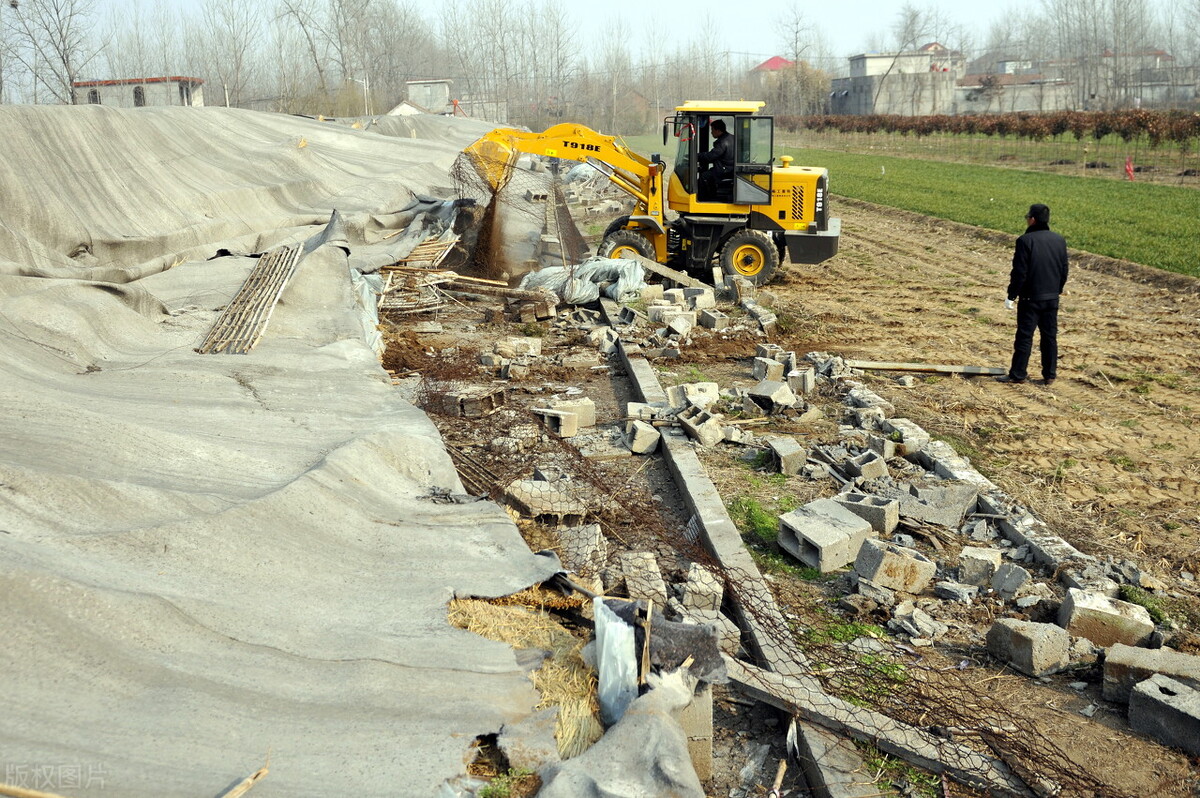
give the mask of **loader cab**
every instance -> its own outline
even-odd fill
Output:
[[[749,205],[770,204],[773,155],[773,117],[755,115],[764,105],[758,102],[690,102],[677,108],[674,115],[666,118],[664,126],[664,145],[670,133],[676,140],[676,156],[668,196],[670,207],[678,211],[717,212],[724,206],[738,206],[743,213]],[[733,173],[715,181],[701,179],[705,168],[699,156],[711,148],[714,140],[712,123],[719,119],[724,123],[735,153]]]

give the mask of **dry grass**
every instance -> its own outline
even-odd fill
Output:
[[[560,756],[567,759],[584,752],[601,737],[603,732],[598,715],[595,672],[584,664],[580,654],[584,642],[544,614],[521,606],[500,606],[481,600],[456,600],[450,603],[449,621],[457,627],[518,648],[542,649],[551,652],[542,667],[532,673],[532,680],[542,696],[538,708],[558,707],[556,737]]]

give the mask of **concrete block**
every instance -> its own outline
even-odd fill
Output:
[[[880,455],[873,451],[868,450],[846,461],[845,465],[846,471],[865,480],[870,480],[888,476],[889,471],[885,461]]]
[[[1165,745],[1181,749],[1193,756],[1200,756],[1200,691],[1161,674],[1157,674],[1135,686],[1130,698],[1129,715],[1130,726],[1135,731],[1152,737]]]
[[[697,776],[702,783],[711,779],[713,774],[713,703],[712,686],[708,683],[694,697],[689,705],[675,713],[675,718],[686,735],[689,754]]]
[[[890,629],[908,634],[912,638],[933,641],[945,634],[948,630],[948,626],[936,620],[919,608],[911,601],[904,601],[895,608],[892,619],[887,624]]]
[[[1120,643],[1135,646],[1146,643],[1155,628],[1147,610],[1143,607],[1096,593],[1070,588],[1060,608],[1058,623],[1073,635],[1084,637],[1097,646],[1105,647]]]
[[[819,499],[779,517],[779,545],[800,561],[825,573],[838,569],[853,561],[860,547],[874,532],[869,523],[833,500]]]
[[[685,288],[672,288],[664,290],[663,295],[664,300],[675,305],[683,306],[687,305],[686,298]]]
[[[587,513],[587,507],[572,490],[569,482],[550,482],[536,480],[515,480],[505,488],[505,503],[521,515],[543,522],[559,525],[576,526],[581,524]]]
[[[988,651],[995,657],[1027,675],[1038,677],[1055,672],[1070,664],[1070,636],[1065,629],[1053,624],[1031,622],[1008,618],[996,620],[987,634]]]
[[[991,585],[991,581],[1002,561],[1002,552],[997,549],[981,547],[964,546],[960,552],[959,561],[959,582],[982,587]]]
[[[640,420],[636,420],[628,423],[625,438],[625,445],[635,454],[649,455],[653,453],[657,448],[661,440],[661,433],[651,424]]]
[[[861,386],[850,389],[845,401],[853,407],[864,408],[877,408],[882,411],[885,417],[891,417],[895,412],[894,406],[871,390]]]
[[[767,438],[767,443],[778,466],[779,472],[786,475],[797,475],[805,464],[807,457],[807,450],[797,441],[793,438],[788,436],[772,436]]]
[[[796,394],[801,395],[811,393],[815,387],[815,380],[816,376],[815,369],[809,367],[801,369],[794,369],[788,372],[786,376],[786,381],[789,386]]]
[[[818,725],[797,722],[797,742],[799,749],[799,761],[805,780],[816,798],[875,798],[880,792],[871,781],[863,776],[868,771],[853,742]]]
[[[688,311],[674,314],[665,314],[663,320],[670,332],[675,335],[682,336],[688,335],[697,324],[697,317],[695,311]]]
[[[860,577],[857,581],[857,591],[863,596],[873,601],[883,607],[890,607],[895,605],[896,601],[895,593],[890,589],[877,584],[868,579]]]
[[[1117,702],[1127,702],[1134,685],[1156,674],[1162,674],[1196,689],[1200,689],[1200,656],[1190,655],[1167,648],[1149,649],[1117,643],[1107,649],[1103,672],[1103,697],[1107,700]]]
[[[956,529],[960,526],[965,515],[975,508],[978,495],[978,486],[968,483],[949,483],[944,485],[928,486],[913,486],[910,490],[911,496],[901,497],[900,516]]]
[[[1004,563],[998,567],[991,581],[992,589],[1006,599],[1011,599],[1030,580],[1030,573],[1024,568],[1013,563]]]
[[[869,523],[876,533],[883,534],[891,534],[899,524],[899,502],[894,499],[888,499],[867,494],[851,491],[834,496],[834,500]]]
[[[944,581],[935,583],[934,590],[936,596],[946,600],[969,604],[977,597],[979,588],[974,585],[964,584],[956,582]]]
[[[659,417],[669,407],[664,403],[660,404],[656,404],[637,402],[627,402],[625,414],[627,419],[626,426],[626,432],[629,432],[634,421],[638,421],[651,422]]]
[[[704,287],[706,288],[685,288],[684,291],[686,304],[691,308],[697,311],[716,308],[716,302],[715,294],[712,288]]]
[[[618,561],[625,580],[628,596],[632,599],[653,600],[657,608],[665,607],[667,600],[667,590],[655,557],[652,552],[623,551],[618,554]]]
[[[880,455],[885,461],[891,459],[896,456],[896,443],[888,438],[873,434],[868,436],[868,447],[873,451]]]
[[[882,587],[918,595],[929,584],[936,572],[936,564],[915,550],[875,540],[867,540],[862,544],[854,563],[854,569],[859,575]]]
[[[783,381],[784,369],[783,364],[772,359],[756,357],[753,362],[752,367],[752,377],[757,380],[762,380]]]
[[[586,397],[552,401],[549,408],[560,411],[574,413],[577,418],[577,423],[580,428],[594,427],[596,423],[595,405],[593,400]]]
[[[723,585],[721,581],[712,571],[697,563],[692,563],[689,567],[687,580],[684,586],[682,597],[682,606],[687,609],[716,610],[720,608],[723,597]]]
[[[597,354],[593,352],[581,352],[566,355],[561,358],[560,365],[566,368],[575,369],[590,369],[600,363]]]
[[[507,338],[506,343],[509,348],[518,356],[525,355],[540,356],[542,352],[542,339],[537,337],[511,336]]]
[[[999,491],[998,487],[975,469],[968,458],[957,453],[952,446],[944,441],[930,441],[915,457],[915,461],[944,479],[974,484],[982,491]]]
[[[718,384],[714,382],[702,382],[671,386],[666,389],[668,403],[672,408],[685,409],[692,406],[705,408],[720,399],[720,389]]]
[[[755,358],[764,358],[782,361],[786,356],[785,350],[779,345],[771,343],[758,343],[755,349]]]
[[[603,568],[608,556],[608,546],[598,523],[579,526],[558,528],[558,533],[562,563],[569,570],[584,576],[594,576]]]
[[[657,301],[662,301],[665,290],[661,284],[648,285],[642,286],[640,298],[648,304],[651,304]]]
[[[793,391],[783,382],[768,380],[763,380],[748,391],[747,396],[764,411],[769,414],[795,406],[798,400]]]
[[[681,304],[675,304],[663,301],[650,304],[647,308],[647,316],[651,322],[665,324],[664,316],[668,314],[672,314],[689,312]]]
[[[579,419],[576,413],[548,408],[532,408],[533,413],[543,418],[547,428],[552,432],[563,438],[573,437],[578,434],[579,426]]]
[[[698,323],[703,327],[714,330],[720,330],[725,329],[730,326],[731,320],[727,315],[720,311],[713,309],[705,309],[698,312]]]
[[[927,432],[913,421],[902,418],[890,418],[885,420],[881,427],[897,445],[897,454],[901,456],[914,455],[930,442],[931,438]]]
[[[721,425],[722,415],[710,413],[700,407],[692,406],[678,414],[677,418],[685,432],[702,446],[711,447],[723,442],[725,436]]]

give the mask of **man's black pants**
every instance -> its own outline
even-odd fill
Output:
[[[1055,379],[1057,375],[1057,317],[1059,305],[1059,298],[1045,300],[1019,300],[1017,307],[1017,326],[1014,344],[1014,350],[1009,375],[1013,380],[1024,380],[1028,378],[1027,369],[1032,349],[1032,343],[1035,328],[1040,334],[1041,369],[1043,379]]]

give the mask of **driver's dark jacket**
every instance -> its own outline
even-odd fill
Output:
[[[706,152],[699,153],[698,158],[701,163],[711,163],[715,172],[721,176],[733,173],[735,155],[733,149],[731,134],[725,133],[714,140],[710,149]]]

